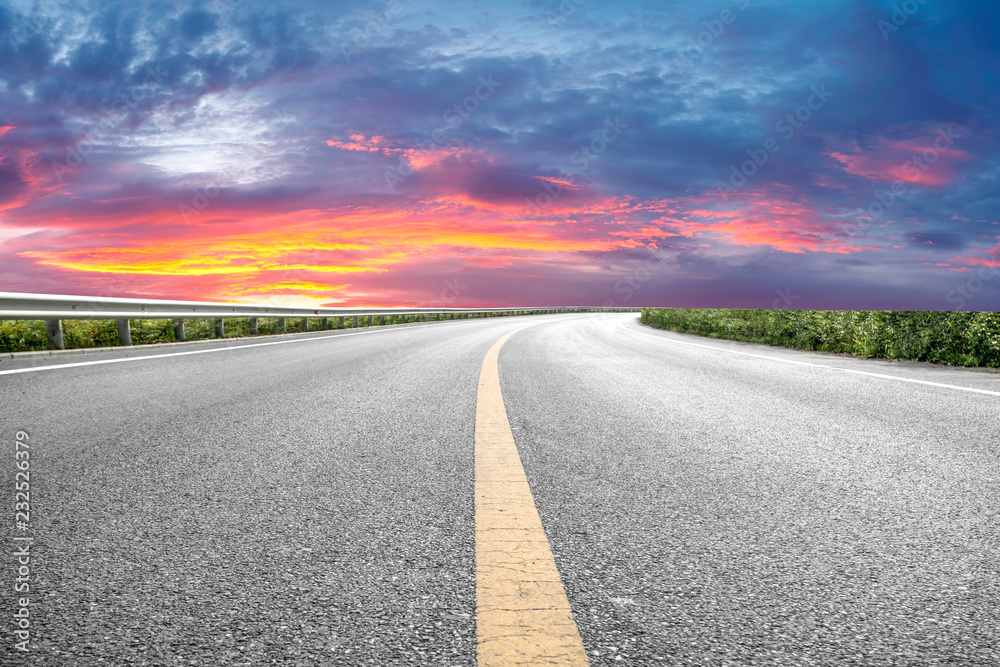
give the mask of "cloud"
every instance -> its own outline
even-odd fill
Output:
[[[896,181],[923,186],[945,186],[955,181],[958,162],[971,159],[972,155],[967,151],[954,146],[964,135],[967,142],[970,138],[966,130],[957,131],[953,125],[934,128],[927,127],[898,129],[893,137],[878,136],[867,142],[868,146],[862,147],[856,141],[842,153],[832,149],[826,154],[835,160],[844,172],[870,180],[882,182]]]
[[[981,1],[923,9],[886,42],[876,27],[885,7],[857,0],[797,4],[733,3],[734,20],[697,50],[690,47],[720,12],[696,3],[582,3],[564,17],[557,3],[537,2],[480,7],[466,3],[402,3],[392,11],[362,2],[201,2],[135,3],[85,1],[57,9],[0,7],[0,256],[5,284],[57,292],[98,291],[191,298],[275,298],[418,304],[438,297],[443,279],[459,274],[469,285],[463,303],[518,303],[528,296],[584,304],[624,298],[614,288],[655,253],[663,259],[630,303],[771,304],[774,289],[801,286],[800,307],[850,303],[944,307],[942,273],[994,257],[1000,177],[993,114],[1000,86],[984,63],[995,61],[997,7]],[[721,198],[717,188],[771,136],[782,140],[745,185]],[[787,138],[775,126],[822,84],[834,94]],[[905,186],[878,217],[862,215],[895,181]],[[602,137],[609,121],[624,126],[611,142]]]

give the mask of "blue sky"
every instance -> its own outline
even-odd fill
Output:
[[[766,2],[757,0],[604,2],[573,0],[497,4],[395,0],[388,2],[50,2],[0,2],[0,273],[2,290],[260,302],[392,305],[518,305],[547,304],[996,310],[1000,304],[1000,222],[997,146],[1000,8],[988,2]]]

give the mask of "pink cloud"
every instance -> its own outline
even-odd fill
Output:
[[[350,141],[345,142],[332,139],[325,141],[327,146],[344,150],[375,153],[380,152],[389,154],[390,149],[384,145],[387,139],[381,135],[377,135],[366,138],[363,134],[353,133],[348,136]]]
[[[963,130],[956,132],[949,126],[942,128],[933,128],[922,126],[897,131],[910,135],[903,138],[876,136],[869,146],[863,147],[856,141],[838,150],[832,149],[824,154],[834,160],[838,168],[847,173],[873,181],[884,182],[898,181],[917,185],[937,187],[948,185],[956,180],[957,163],[971,159],[970,152],[955,148],[955,144],[968,134]]]
[[[669,218],[669,223],[676,231],[693,238],[710,238],[741,246],[767,246],[790,253],[821,252],[844,254],[859,252],[875,246],[858,246],[844,228],[841,219],[832,213],[825,213],[806,202],[798,201],[789,193],[777,189],[772,192],[761,190],[749,192],[738,198],[730,196],[722,199],[694,198],[691,202],[693,207],[681,215]]]

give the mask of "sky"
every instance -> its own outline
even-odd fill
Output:
[[[200,1],[0,0],[0,291],[329,306],[565,306],[972,310],[1000,310],[1000,39],[1000,4],[991,1],[753,0],[514,0],[505,3],[405,0],[382,2],[215,0]]]

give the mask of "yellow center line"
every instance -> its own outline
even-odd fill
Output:
[[[479,666],[536,665],[587,666],[589,662],[530,490],[515,444],[504,405],[498,374],[498,356],[500,348],[518,329],[499,339],[487,353],[482,366],[478,390],[475,432],[475,497],[477,593],[477,660]]]

